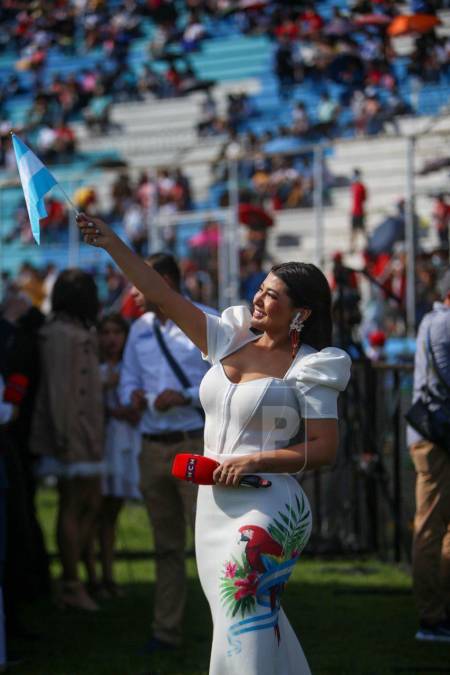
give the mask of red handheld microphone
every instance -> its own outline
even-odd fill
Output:
[[[22,402],[27,392],[29,383],[29,378],[21,373],[12,373],[7,377],[4,390],[3,397],[3,401],[16,405],[20,405]]]
[[[177,478],[201,485],[211,485],[215,484],[213,477],[214,472],[220,463],[210,458],[200,455],[184,453],[180,453],[175,456],[172,466],[172,475]],[[240,485],[248,487],[253,487],[257,488],[262,487],[266,488],[271,486],[271,481],[264,479],[257,475],[245,475],[240,481]]]

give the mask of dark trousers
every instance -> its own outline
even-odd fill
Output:
[[[8,487],[6,491],[6,555],[4,575],[4,598],[7,629],[13,631],[18,621],[18,608],[24,603],[50,592],[49,570],[48,561],[41,529],[36,516],[34,505],[34,487],[26,466],[16,447],[11,447],[5,456]]]

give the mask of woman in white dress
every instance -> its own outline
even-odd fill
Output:
[[[128,323],[120,314],[112,313],[103,317],[98,324],[98,331],[100,358],[100,372],[103,388],[105,415],[105,439],[104,472],[102,478],[102,500],[98,520],[97,533],[100,547],[102,574],[102,580],[100,584],[96,580],[95,549],[95,540],[91,542],[85,559],[89,580],[89,586],[93,593],[102,597],[112,597],[121,595],[120,589],[115,582],[113,573],[114,551],[118,518],[125,500],[140,500],[138,456],[140,450],[141,436],[137,426],[140,419],[140,412],[130,406],[125,406],[120,403],[118,391],[122,358],[128,332]]]
[[[174,293],[157,274],[136,257],[102,221],[79,216],[79,227],[87,243],[105,248],[147,299],[160,307],[164,314],[177,323],[213,364],[201,384],[200,395],[205,411],[205,454],[221,462],[214,474],[215,486],[200,486],[196,522],[196,547],[199,576],[211,608],[214,627],[209,675],[308,675],[310,671],[299,642],[280,606],[280,597],[295,563],[308,540],[311,528],[311,514],[307,500],[295,477],[298,472],[333,463],[338,443],[337,396],[349,379],[350,359],[344,351],[326,346],[331,342],[330,291],[325,277],[315,266],[302,263],[287,263],[273,268],[255,295],[253,314],[246,307],[230,307],[219,317],[207,316],[187,299]],[[270,488],[257,490],[239,486],[241,478],[250,473],[267,477],[272,483]]]

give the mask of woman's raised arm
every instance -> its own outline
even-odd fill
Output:
[[[84,214],[78,214],[77,219],[78,226],[86,243],[106,250],[133,285],[140,290],[148,301],[158,306],[163,314],[175,322],[202,352],[207,353],[207,339],[206,318],[203,312],[181,294],[173,290],[158,273],[151,268],[145,261],[136,254],[99,218],[88,217]]]

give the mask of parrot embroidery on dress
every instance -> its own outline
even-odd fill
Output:
[[[243,617],[231,625],[228,630],[228,639],[230,646],[229,655],[240,652],[240,641],[236,638],[240,634],[257,630],[273,628],[279,644],[281,638],[278,623],[281,594],[296,562],[309,537],[310,523],[310,510],[303,496],[295,499],[295,509],[288,503],[284,512],[280,511],[266,529],[256,525],[244,525],[239,528],[239,544],[245,544],[245,548],[239,557],[232,556],[224,565],[220,583],[220,596],[230,618]],[[255,613],[259,606],[269,608],[266,613]]]

